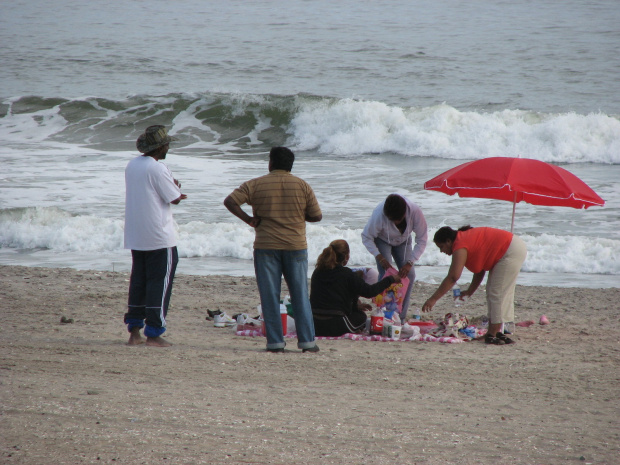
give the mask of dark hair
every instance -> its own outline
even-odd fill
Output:
[[[349,246],[346,240],[342,239],[331,241],[329,246],[324,249],[318,258],[315,267],[318,269],[333,269],[336,265],[341,263],[346,259],[350,252]]]
[[[383,212],[389,220],[394,221],[402,219],[406,212],[407,205],[405,199],[399,195],[395,194],[390,194],[386,199],[384,205]]]
[[[295,156],[293,152],[289,148],[285,147],[273,147],[270,152],[269,159],[270,157],[270,170],[280,170],[291,171],[294,162]]]
[[[450,226],[445,226],[437,230],[434,236],[433,240],[435,244],[441,244],[445,243],[449,240],[453,241],[456,239],[458,231],[464,231],[471,229],[473,228],[469,225],[460,227],[456,232]]]

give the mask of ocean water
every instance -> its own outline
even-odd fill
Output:
[[[189,198],[174,208],[179,237],[180,273],[251,275],[253,231],[226,211],[222,199],[243,181],[267,172],[268,149],[277,144],[291,147],[297,156],[293,172],[311,183],[325,214],[322,223],[308,225],[310,263],[334,238],[345,238],[352,247],[351,265],[373,265],[373,260],[361,243],[360,234],[373,208],[392,191],[408,196],[423,208],[431,236],[438,227],[468,224],[510,229],[512,203],[481,199],[464,199],[422,189],[425,181],[463,162],[493,156],[520,156],[557,164],[579,176],[606,201],[606,205],[585,210],[517,204],[514,229],[526,242],[529,253],[518,282],[525,284],[595,287],[620,287],[620,79],[620,3],[607,1],[530,2],[526,1],[431,2],[279,1],[254,2],[181,0],[177,2],[149,1],[80,3],[58,0],[54,17],[39,14],[42,1],[17,1],[4,6],[0,22],[0,83],[0,241],[0,263],[105,270],[129,270],[131,254],[123,249],[124,167],[136,154],[135,139],[149,124],[164,123],[177,138],[166,161]],[[444,276],[450,261],[430,242],[418,265],[418,280],[437,283]]]

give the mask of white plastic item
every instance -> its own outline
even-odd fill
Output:
[[[294,318],[289,315],[287,315],[287,333],[292,333],[296,332],[296,327]]]

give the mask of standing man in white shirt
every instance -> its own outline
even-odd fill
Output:
[[[166,317],[172,289],[172,285],[178,261],[175,231],[171,208],[171,204],[177,204],[188,197],[180,191],[181,184],[174,178],[166,165],[159,162],[166,158],[170,142],[178,139],[168,135],[166,128],[160,125],[155,125],[147,128],[136,141],[137,150],[143,154],[130,161],[125,169],[126,199],[124,239],[126,249],[131,249],[132,257],[132,268],[129,287],[128,308],[124,320],[130,334],[128,345],[136,345],[144,343],[148,346],[163,347],[172,346],[162,336],[166,329]],[[139,332],[143,327],[146,341]]]
[[[401,321],[405,322],[410,299],[411,292],[415,278],[415,270],[414,265],[420,258],[426,247],[428,233],[426,220],[420,207],[404,197],[397,194],[391,194],[376,207],[362,233],[362,241],[366,248],[375,258],[377,265],[380,281],[388,269],[393,267],[391,260],[392,258],[398,268],[400,278],[409,278],[409,285],[405,294],[400,315]],[[415,246],[413,246],[412,235],[415,235]]]

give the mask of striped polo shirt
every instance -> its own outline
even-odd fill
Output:
[[[308,183],[285,170],[273,170],[267,175],[249,180],[233,191],[231,197],[238,205],[247,204],[252,206],[254,216],[261,217],[261,224],[255,229],[256,233],[254,249],[297,250],[307,249],[306,234],[306,214],[311,217],[320,216],[321,212],[318,202],[312,189]]]

